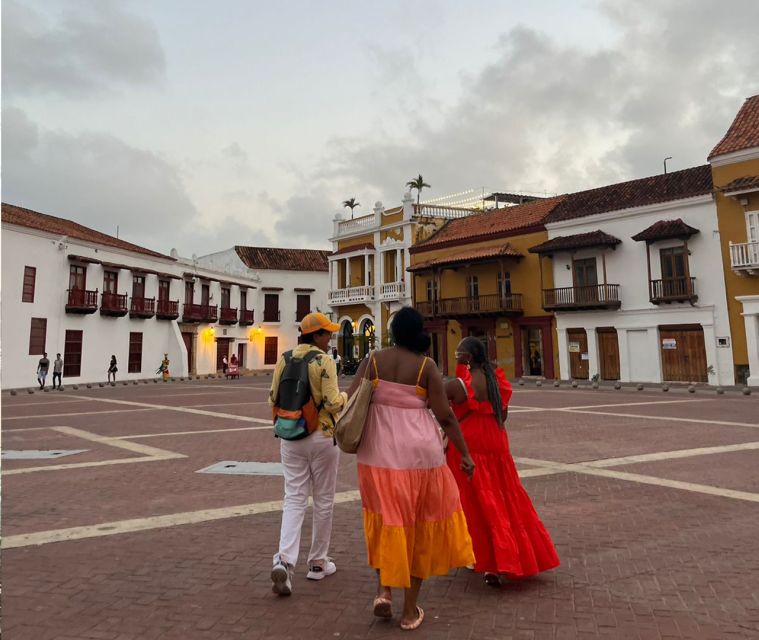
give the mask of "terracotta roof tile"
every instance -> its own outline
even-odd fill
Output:
[[[566,236],[558,236],[538,245],[528,248],[529,253],[548,254],[561,251],[570,251],[578,249],[595,247],[608,246],[614,247],[623,241],[600,230]]]
[[[71,238],[150,256],[173,260],[171,257],[108,235],[67,219],[57,217],[6,203],[2,203],[2,222],[17,225]]]
[[[748,176],[744,177],[738,178],[719,188],[723,193],[756,191],[759,190],[759,176]]]
[[[759,147],[759,94],[746,99],[725,135],[714,148],[708,156],[709,160],[717,156],[750,148]]]
[[[703,195],[711,193],[713,188],[710,164],[602,187],[568,194],[553,210],[546,218],[546,223],[579,218],[591,215],[660,203]]]
[[[483,240],[534,227],[542,228],[543,221],[553,208],[562,201],[563,195],[531,202],[520,205],[503,208],[451,220],[436,233],[427,240],[412,247],[410,251],[416,253],[439,248],[443,246],[460,244]]]
[[[457,253],[451,256],[438,258],[418,263],[406,269],[411,272],[425,270],[433,267],[437,267],[496,259],[503,257],[516,258],[520,258],[524,256],[516,250],[508,242],[505,245],[497,247],[490,247],[470,250]]]
[[[300,271],[316,271],[325,272],[329,270],[328,263],[329,251],[321,250],[254,247],[236,245],[235,250],[243,263],[251,269],[262,269]]]
[[[680,238],[684,239],[700,232],[699,230],[683,222],[681,218],[673,220],[662,220],[657,222],[640,232],[631,237],[633,240],[650,242],[674,238]]]

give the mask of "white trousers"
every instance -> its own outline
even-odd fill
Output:
[[[308,558],[309,565],[326,560],[331,537],[334,500],[339,459],[339,450],[331,438],[325,436],[318,430],[308,437],[295,441],[281,440],[281,461],[283,466],[285,491],[280,537],[279,552],[273,557],[276,563],[278,555],[284,562],[295,565],[298,558],[302,526],[310,493],[313,498],[313,518],[311,547]]]

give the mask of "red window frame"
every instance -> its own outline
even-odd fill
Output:
[[[81,265],[71,264],[70,268],[69,289],[73,289],[86,290],[86,267]]]
[[[30,324],[29,355],[43,355],[46,350],[46,338],[47,318],[36,318],[32,317]]]
[[[103,278],[103,292],[116,294],[118,289],[118,271],[110,270],[105,270]]]
[[[79,377],[81,374],[81,362],[82,356],[83,334],[83,330],[66,330],[65,336],[64,357],[64,377]]]
[[[36,278],[36,267],[29,266],[25,266],[24,271],[22,293],[22,302],[27,303],[33,303],[34,301]]]
[[[276,365],[278,361],[278,336],[265,336],[264,353],[264,365]]]
[[[141,373],[143,336],[142,332],[130,332],[129,337],[128,373]]]

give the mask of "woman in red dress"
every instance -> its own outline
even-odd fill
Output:
[[[512,389],[502,369],[493,367],[489,361],[483,343],[475,337],[467,337],[458,345],[456,353],[457,363],[456,378],[447,383],[447,392],[477,470],[471,480],[460,470],[460,453],[453,447],[448,447],[447,461],[456,479],[476,558],[475,571],[484,573],[486,584],[500,586],[501,577],[520,578],[557,567],[560,562],[553,544],[518,476],[510,451],[508,437],[504,425]]]

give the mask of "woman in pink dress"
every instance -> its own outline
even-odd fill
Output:
[[[446,464],[438,422],[459,452],[459,472],[465,477],[471,477],[474,467],[456,419],[448,404],[442,377],[432,361],[422,355],[429,348],[430,338],[423,331],[422,317],[414,308],[404,307],[395,315],[390,328],[395,346],[375,353],[362,363],[349,393],[354,392],[364,374],[372,377],[375,387],[368,418],[357,455],[360,490],[363,504],[364,527],[369,563],[378,572],[378,589],[374,604],[374,614],[379,617],[392,617],[392,588],[406,589],[400,626],[407,630],[418,628],[424,619],[424,612],[416,603],[422,580],[435,575],[447,575],[451,568],[466,566],[475,561],[455,478]]]

